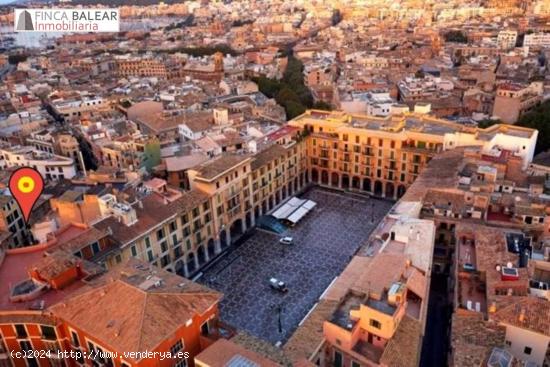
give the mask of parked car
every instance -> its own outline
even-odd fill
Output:
[[[292,245],[293,243],[293,239],[294,238],[286,236],[288,237],[284,237],[279,240],[280,243],[284,245]]]
[[[283,281],[281,281],[275,278],[271,278],[269,281],[270,286],[271,288],[281,292],[284,293],[288,291],[288,289]]]

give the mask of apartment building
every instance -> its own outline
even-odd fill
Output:
[[[18,205],[11,195],[0,195],[0,230],[10,235],[8,239],[1,239],[7,243],[9,248],[14,248],[22,246],[31,242],[30,240],[32,237],[26,226],[21,212]]]
[[[356,190],[394,199],[401,197],[422,171],[433,156],[445,150],[467,145],[480,145],[487,154],[498,155],[501,149],[508,149],[521,158],[525,168],[533,156],[537,134],[534,130],[508,126],[494,126],[483,130],[462,125],[416,113],[405,113],[384,118],[358,115],[350,115],[340,112],[329,112],[312,110],[290,121],[289,125],[301,128],[308,132],[306,140],[309,178],[314,182],[325,186],[348,190]]]
[[[101,97],[91,95],[89,96],[83,96],[79,98],[66,100],[64,99],[57,99],[50,102],[50,106],[54,115],[61,119],[77,118],[88,112],[99,110],[104,110],[110,108],[109,102]]]
[[[152,190],[145,188],[142,193],[137,192],[132,195],[134,199],[123,202],[110,193],[99,198],[99,204],[103,219],[94,224],[97,229],[110,231],[110,238],[117,244],[117,250],[108,253],[104,261],[108,268],[133,257],[137,258],[164,269],[168,269],[181,275],[190,276],[222,250],[214,240],[213,219],[209,197],[200,191],[194,190],[182,194],[166,188],[165,183]]]
[[[530,34],[526,34],[524,37],[523,46],[525,47],[540,48],[546,48],[550,46],[550,33],[532,33]]]
[[[168,73],[165,65],[160,61],[152,58],[132,57],[118,57],[116,60],[116,68],[118,76],[123,77],[151,77],[166,78]]]
[[[508,50],[514,48],[516,44],[518,33],[517,35],[517,31],[511,30],[503,30],[498,33],[497,38],[497,47],[500,49],[504,50]]]
[[[4,145],[0,147],[0,168],[21,167],[31,167],[37,170],[45,179],[54,180],[70,179],[76,175],[76,170],[75,159],[42,151],[30,146],[10,146]]]
[[[543,87],[541,82],[534,82],[527,86],[516,84],[505,84],[498,86],[496,94],[492,114],[506,123],[516,123],[521,116],[535,107],[542,102]]]
[[[58,133],[46,130],[31,133],[30,137],[27,138],[26,143],[41,151],[73,158],[75,162],[79,162],[80,147],[76,138],[68,133]]]
[[[183,278],[134,259],[106,273],[99,267],[60,250],[49,249],[46,253],[43,246],[36,246],[23,252],[8,251],[0,268],[0,275],[4,281],[0,286],[0,365],[5,366],[28,367],[74,366],[88,364],[119,367],[159,365],[185,367],[194,365],[194,357],[218,338],[218,304],[221,294]],[[146,352],[180,353],[176,358],[161,359],[136,353]],[[16,352],[41,351],[42,356],[14,358]],[[68,357],[71,352],[87,353],[79,356]]]

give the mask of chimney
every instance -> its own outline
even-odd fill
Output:
[[[522,308],[520,312],[519,318],[517,319],[521,322],[524,322],[525,320],[525,308]]]

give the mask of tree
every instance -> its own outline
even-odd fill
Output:
[[[21,53],[17,54],[13,54],[8,56],[8,63],[12,65],[17,65],[18,63],[26,61],[28,57],[28,55]]]
[[[500,119],[495,119],[487,118],[478,122],[478,127],[483,129],[491,126],[497,124],[502,123]]]
[[[288,101],[286,105],[285,104],[285,108],[287,115],[287,119],[292,119],[302,114],[306,111],[306,107],[305,106],[298,102],[292,101]]]
[[[313,107],[314,109],[330,111],[333,109],[331,104],[328,103],[324,101],[318,101],[314,103]]]
[[[158,139],[154,138],[145,144],[144,148],[144,152],[141,161],[141,167],[143,167],[150,173],[152,172],[153,168],[161,163],[161,158],[160,143]]]
[[[468,43],[468,39],[467,37],[462,31],[458,30],[452,30],[450,31],[449,31],[444,34],[444,38],[446,42],[467,43]]]
[[[546,151],[550,149],[550,101],[546,101],[529,112],[521,116],[516,124],[517,125],[538,130],[539,134],[535,151],[536,154]]]

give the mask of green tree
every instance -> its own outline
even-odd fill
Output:
[[[300,103],[298,102],[292,101],[288,101],[286,105],[285,106],[285,110],[287,114],[287,119],[292,119],[302,114],[306,111],[306,107]]]
[[[160,143],[158,139],[154,138],[146,143],[144,147],[144,152],[141,161],[141,167],[143,167],[150,173],[152,172],[153,168],[161,163],[161,158]]]
[[[20,53],[18,54],[13,54],[8,56],[8,63],[13,65],[17,65],[18,63],[23,62],[27,60],[28,56],[27,54]]]
[[[314,109],[330,111],[333,109],[332,105],[324,101],[318,101],[314,103],[313,107]]]
[[[449,31],[444,34],[444,38],[446,42],[447,42],[468,43],[468,39],[467,37],[462,31],[458,30],[453,30]]]
[[[538,130],[538,138],[535,153],[538,153],[546,151],[550,149],[550,101],[546,101],[529,112],[521,116],[519,120],[516,124],[517,125]]]

